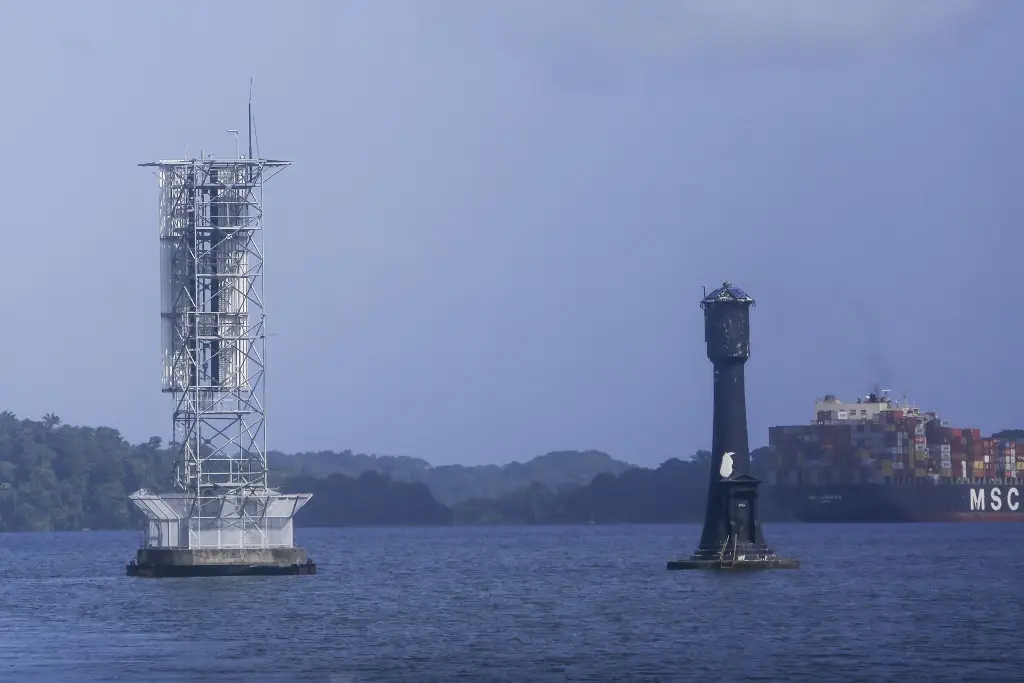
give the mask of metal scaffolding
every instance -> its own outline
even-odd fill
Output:
[[[291,517],[310,498],[309,494],[284,495],[268,488],[264,399],[265,317],[263,290],[263,184],[291,162],[240,157],[233,159],[168,160],[139,164],[156,169],[160,184],[161,304],[163,360],[162,390],[173,395],[173,444],[179,448],[175,493],[160,496],[141,489],[130,497],[151,521],[145,544],[151,547],[226,548],[291,547]]]

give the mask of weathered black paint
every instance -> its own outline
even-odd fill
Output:
[[[750,310],[756,303],[746,293],[727,282],[700,301],[704,314],[706,351],[714,367],[712,458],[705,518],[698,550],[688,560],[675,560],[668,563],[669,569],[726,568],[749,566],[772,568],[790,568],[798,566],[795,561],[779,558],[766,546],[758,514],[758,480],[749,474],[750,460],[745,400],[744,366],[750,355]],[[722,464],[726,453],[731,454],[732,469],[723,473]]]
[[[764,541],[759,521],[754,514],[756,510],[757,481],[749,476],[750,464],[745,398],[744,366],[750,355],[750,308],[756,304],[746,293],[727,282],[700,301],[704,313],[706,353],[714,368],[712,458],[707,505],[699,552],[719,553],[729,539],[734,527],[745,527],[747,538],[737,541],[764,547]],[[732,471],[729,478],[722,478],[720,471],[724,453],[732,453]],[[744,484],[737,487],[741,476]]]

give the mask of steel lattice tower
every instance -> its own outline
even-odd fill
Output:
[[[140,489],[130,498],[150,519],[138,562],[128,566],[129,574],[168,575],[234,573],[314,573],[316,566],[306,560],[305,551],[292,545],[293,516],[312,496],[304,493],[283,494],[269,487],[264,408],[266,323],[263,293],[263,185],[291,162],[254,158],[250,158],[170,160],[139,164],[156,169],[160,188],[161,317],[163,354],[162,391],[173,396],[173,443],[179,450],[174,491],[160,494]]]
[[[202,496],[211,493],[238,493],[267,487],[267,471],[264,403],[265,313],[263,301],[263,184],[290,162],[256,159],[164,161],[142,165],[157,167],[161,191],[160,208],[163,391],[174,396],[174,440],[182,450],[177,474],[178,486]]]

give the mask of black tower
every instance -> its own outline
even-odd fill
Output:
[[[711,468],[705,517],[699,548],[690,558],[668,561],[668,569],[773,568],[797,568],[798,561],[778,557],[766,546],[758,514],[758,480],[751,475],[745,401],[744,366],[750,355],[750,310],[755,304],[754,299],[726,281],[722,287],[705,296],[700,305],[704,312],[706,352],[714,367],[713,428]]]

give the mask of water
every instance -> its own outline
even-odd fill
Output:
[[[389,681],[791,681],[1019,681],[1023,629],[1020,569],[1024,557],[1023,526],[1012,524],[906,525],[771,525],[766,527],[770,545],[803,561],[801,570],[735,574],[666,571],[665,560],[690,551],[700,537],[698,526],[393,529],[299,529],[296,538],[320,565],[313,577],[249,577],[151,580],[124,577],[123,564],[133,557],[138,533],[0,534],[0,681],[319,681],[325,683]]]

